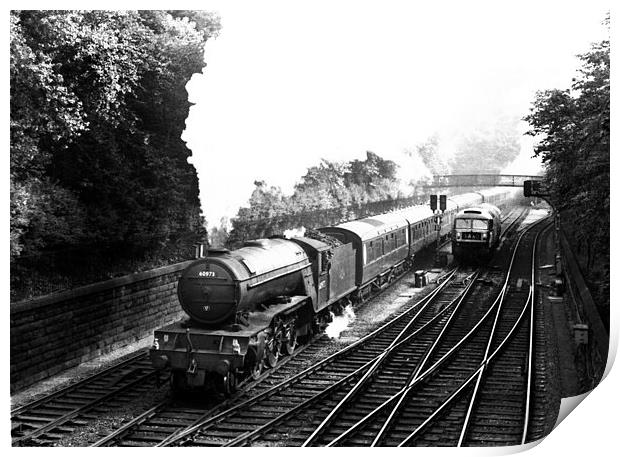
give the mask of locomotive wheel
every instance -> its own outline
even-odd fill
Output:
[[[288,355],[292,355],[297,345],[297,333],[295,327],[291,324],[286,330],[284,336],[284,340],[282,344],[282,353]]]
[[[244,370],[247,376],[254,380],[258,379],[262,373],[263,365],[263,360],[258,358],[257,352],[257,348],[253,346],[250,346],[246,355]]]
[[[277,348],[277,344],[275,342],[274,344],[274,348],[270,350],[267,346],[265,349],[265,364],[268,368],[272,368],[275,367],[279,359],[279,348]]]
[[[262,360],[257,360],[253,365],[250,371],[250,375],[253,380],[257,380],[261,375],[262,374],[263,364]]]
[[[229,394],[232,394],[236,392],[238,387],[237,382],[237,378],[236,374],[232,371],[229,371],[227,378],[228,384],[228,390]]]
[[[237,379],[235,374],[233,371],[229,371],[226,375],[218,376],[217,381],[216,389],[228,397],[237,391]]]
[[[265,342],[264,357],[265,365],[269,368],[273,368],[277,363],[279,359],[280,351],[280,340],[281,332],[277,331],[268,336]]]

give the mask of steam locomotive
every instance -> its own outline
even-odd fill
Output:
[[[258,378],[263,369],[275,366],[281,356],[292,354],[297,344],[324,330],[334,315],[351,303],[363,301],[376,290],[381,290],[412,266],[415,253],[437,239],[435,214],[425,204],[401,210],[320,229],[312,236],[285,239],[277,237],[250,241],[238,250],[210,249],[206,257],[195,260],[182,272],[177,289],[180,304],[189,317],[156,330],[150,355],[153,366],[158,369],[171,368],[173,389],[182,390],[212,388],[227,394],[234,392],[240,379],[247,377]],[[448,236],[462,209],[486,203],[505,206],[515,197],[515,191],[505,188],[496,188],[447,198],[447,208],[441,221],[440,236]]]

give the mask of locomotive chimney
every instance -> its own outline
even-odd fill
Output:
[[[202,243],[194,245],[195,250],[195,254],[194,258],[197,259],[205,257],[205,254],[206,252],[204,243]]]

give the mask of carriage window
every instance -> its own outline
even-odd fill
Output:
[[[475,229],[487,229],[488,227],[488,222],[484,220],[481,220],[475,219],[473,220],[472,221],[472,227]]]
[[[471,228],[471,220],[469,219],[456,219],[455,226],[455,228],[460,229],[464,229]]]

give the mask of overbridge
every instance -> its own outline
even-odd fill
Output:
[[[423,187],[430,188],[453,187],[493,187],[497,186],[516,187],[523,187],[524,181],[531,180],[542,180],[544,176],[536,175],[510,175],[488,174],[455,174],[451,175],[434,175],[432,183],[426,185]]]

